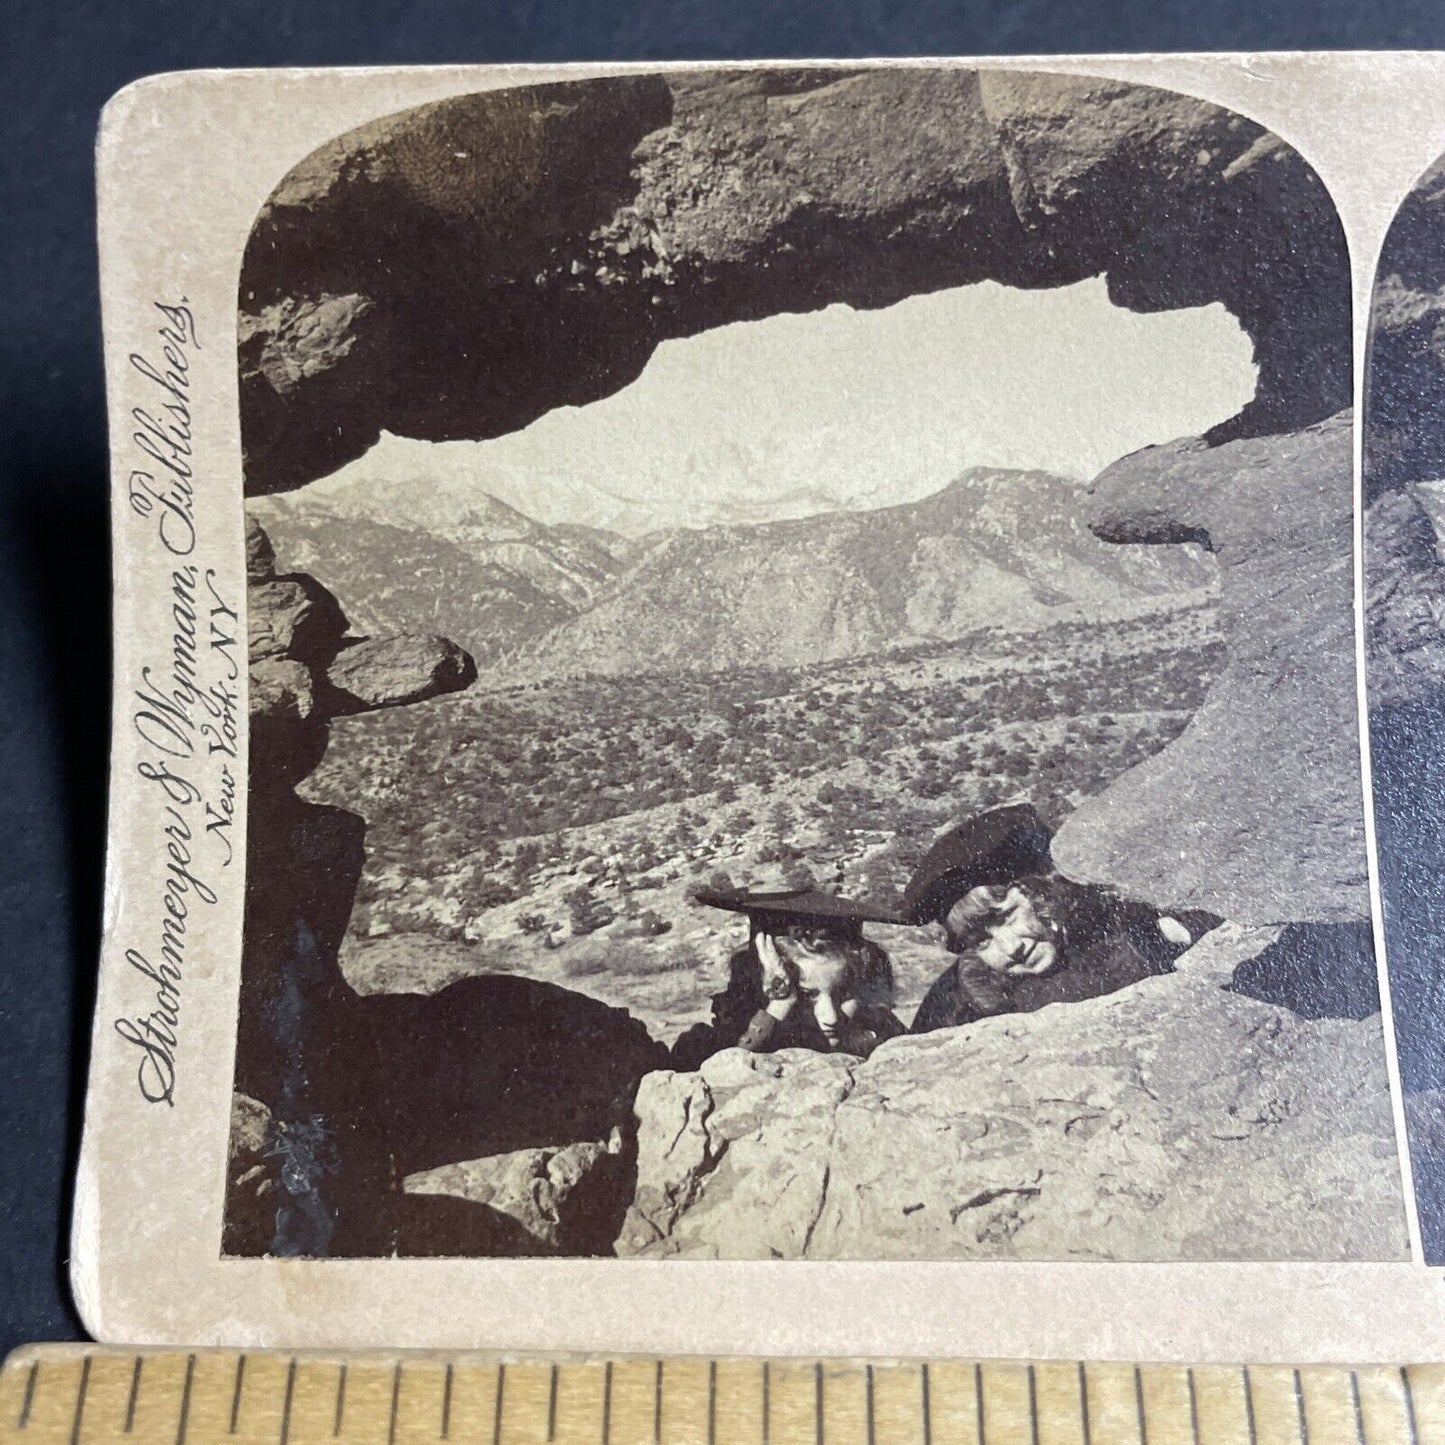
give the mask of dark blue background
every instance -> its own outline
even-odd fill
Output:
[[[108,717],[109,575],[104,414],[95,272],[92,146],[99,108],[114,91],[143,73],[193,67],[623,58],[658,59],[1304,48],[1431,48],[1445,45],[1445,7],[1427,0],[1313,0],[1022,0],[992,4],[818,0],[730,3],[725,0],[564,0],[557,4],[463,0],[231,4],[9,0],[0,23],[3,193],[0,204],[0,796],[0,1350],[28,1340],[78,1337],[64,1279],[70,1176],[78,1130],[99,932]]]

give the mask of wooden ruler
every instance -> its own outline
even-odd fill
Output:
[[[139,1352],[111,1347],[39,1346],[18,1350],[0,1373],[0,1440],[36,1445],[128,1442],[132,1445],[398,1445],[442,1441],[507,1445],[554,1441],[603,1445],[846,1445],[1350,1445],[1445,1445],[1445,1367],[1199,1367],[1053,1363],[881,1362],[725,1359],[501,1360],[497,1357],[160,1350]]]

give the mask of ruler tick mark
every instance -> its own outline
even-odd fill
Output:
[[[708,1445],[716,1445],[716,1393],[717,1389],[716,1362],[710,1359],[708,1369],[707,1431]]]
[[[1144,1406],[1142,1374],[1141,1369],[1137,1364],[1134,1368],[1134,1385],[1137,1427],[1140,1445],[1148,1445],[1147,1425]]]
[[[1186,1372],[1189,1404],[1190,1428],[1192,1445],[1200,1445],[1198,1403],[1196,1381],[1193,1368],[1189,1367]]]
[[[504,1403],[506,1376],[505,1372],[506,1367],[504,1362],[499,1362],[497,1370],[493,1424],[492,1445],[500,1445]]]
[[[72,1445],[78,1445],[82,1428],[86,1398],[92,1361],[92,1357],[88,1353],[83,1359],[77,1394],[70,1439]]]
[[[237,1362],[229,1422],[229,1433],[233,1435],[237,1433],[240,1407],[243,1393],[246,1364],[246,1356],[243,1352],[238,1358]]]
[[[338,1437],[341,1433],[343,1424],[347,1378],[347,1365],[343,1362],[339,1367],[337,1390],[332,1433],[333,1437]]]
[[[985,1428],[984,1386],[981,1363],[975,1363],[974,1368],[975,1402],[977,1445],[986,1445]]]
[[[547,1441],[554,1441],[556,1437],[557,1414],[559,1383],[559,1367],[553,1363],[550,1375],[547,1432]]]
[[[295,1383],[297,1370],[297,1359],[293,1356],[289,1363],[286,1381],[280,1432],[280,1445],[288,1445]]]
[[[134,1360],[123,1425],[123,1433],[128,1434],[133,1432],[134,1421],[144,1362],[144,1357],[138,1354]]]
[[[193,1353],[188,1355],[176,1436],[174,1445],[185,1445],[187,1433],[196,1360],[196,1355]]]
[[[660,1358],[656,1363],[654,1381],[653,1420],[653,1433],[652,1438],[655,1445],[661,1445],[661,1426],[663,1391],[663,1380],[664,1362]]]
[[[39,1362],[35,1361],[30,1365],[28,1373],[20,1411],[17,1421],[17,1430],[24,1430],[28,1428],[34,1399],[39,1368]]]
[[[1400,1373],[1403,1390],[1403,1398],[1410,1445],[1420,1445],[1420,1440],[1412,1387],[1408,1367],[1402,1367]]]
[[[604,1386],[602,1407],[601,1436],[602,1445],[610,1445],[610,1433],[612,1394],[612,1363],[609,1359],[605,1364],[604,1371]]]
[[[1357,1371],[1351,1370],[1349,1375],[1354,1422],[1357,1445],[1367,1445],[1365,1431],[1358,1375]]]
[[[825,1409],[823,1365],[820,1361],[814,1367],[815,1399],[815,1445],[825,1445]]]
[[[874,1404],[874,1383],[873,1366],[869,1363],[865,1368],[866,1437],[868,1445],[876,1445],[876,1434]]]
[[[1078,1363],[1078,1383],[1082,1445],[1092,1445],[1090,1412],[1089,1405],[1087,1375],[1083,1361]]]
[[[1030,1364],[1027,1370],[1030,1422],[1030,1431],[1031,1445],[1039,1445],[1039,1427],[1036,1374],[1034,1365]]]
[[[1300,1441],[1302,1445],[1310,1445],[1310,1434],[1300,1372],[1297,1367],[1293,1372],[1293,1385]]]
[[[450,1435],[450,1419],[453,1385],[454,1367],[452,1363],[448,1362],[445,1368],[439,1439],[447,1440]]]
[[[394,1367],[393,1372],[388,1431],[387,1440],[389,1445],[395,1445],[398,1417],[402,1366],[399,1361]]]
[[[922,1411],[923,1445],[932,1445],[931,1408],[931,1397],[929,1367],[926,1362],[921,1365],[920,1378]]]
[[[1248,1430],[1249,1445],[1257,1445],[1258,1440],[1251,1374],[1248,1365],[1242,1368],[1242,1380]]]
[[[765,1360],[763,1364],[762,1375],[762,1439],[763,1445],[770,1445],[770,1363]]]

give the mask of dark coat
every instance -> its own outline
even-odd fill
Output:
[[[919,1034],[970,1023],[982,1018],[1004,1013],[1020,1011],[1009,986],[1012,981],[989,968],[971,954],[963,954],[932,983],[917,1012],[909,1032]]]

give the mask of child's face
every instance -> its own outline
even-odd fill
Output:
[[[986,966],[999,973],[1012,976],[1037,976],[1047,973],[1058,963],[1059,955],[1057,931],[1042,919],[1033,901],[1019,888],[1011,888],[1003,901],[1000,916],[974,952]]]
[[[831,1049],[839,1047],[847,1020],[856,1012],[857,1002],[852,996],[850,972],[847,958],[835,950],[825,947],[810,948],[789,942],[785,947],[789,959],[797,973],[797,997],[802,1005],[810,1010],[819,1029]]]

